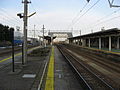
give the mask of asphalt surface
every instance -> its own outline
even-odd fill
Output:
[[[0,66],[3,65],[7,65],[6,66],[4,66],[4,67],[0,69],[0,90],[37,90],[41,76],[44,66],[44,65],[48,59],[47,58],[46,56],[40,57],[30,57],[29,55],[28,60],[25,65],[22,65],[21,62],[21,55],[20,55],[16,57],[15,60],[15,71],[13,74],[12,69],[11,59],[7,60],[8,61],[2,62],[2,64]],[[9,63],[8,65],[5,64]]]
[[[29,55],[28,60],[24,66],[21,63],[21,55],[17,56],[16,55],[15,62],[15,71],[13,74],[12,69],[11,59],[7,60],[4,64],[10,63],[9,64],[0,69],[0,90],[37,90],[42,74],[42,73],[44,69],[45,63],[48,61],[49,57],[50,56],[36,57],[30,56]],[[54,67],[55,65],[54,74],[54,90],[83,90],[80,85],[78,80],[75,75],[72,71],[66,60],[64,58],[56,47],[55,46],[54,52],[55,56],[55,60]],[[3,65],[3,61],[2,64],[0,66]]]
[[[81,87],[81,86],[78,80],[73,72],[71,68],[68,64],[67,60],[65,60],[65,59],[61,54],[57,48],[55,47],[54,51],[55,53],[55,72],[54,70],[55,76],[55,83],[54,87],[55,85],[55,90],[83,90]]]

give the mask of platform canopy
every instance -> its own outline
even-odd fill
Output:
[[[113,36],[120,35],[120,29],[114,28],[110,29],[101,31],[88,34],[83,35],[70,38],[67,39],[72,39],[83,38],[96,37],[100,37],[109,36]]]

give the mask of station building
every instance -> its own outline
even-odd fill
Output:
[[[101,31],[88,34],[74,37],[68,38],[69,42],[69,44],[76,44],[84,47],[95,48],[109,50],[109,51],[114,50],[119,50],[120,48],[120,30],[116,28],[114,28],[110,29]]]
[[[72,32],[49,32],[48,35],[52,38],[53,37],[57,37],[53,40],[53,44],[54,43],[64,42],[69,39],[66,38],[70,38],[73,37]]]

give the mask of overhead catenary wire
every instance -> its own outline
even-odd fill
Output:
[[[35,17],[33,18],[35,18],[35,22],[39,23],[37,17],[38,19],[39,18],[38,14],[40,13],[38,13],[36,14],[37,18]],[[32,9],[36,12],[37,12],[32,2],[31,4],[30,4]]]
[[[19,22],[17,22],[11,18],[7,16],[0,12],[0,15],[1,13],[3,17],[1,18],[3,18],[2,21],[4,20],[5,23],[5,21],[10,22],[15,24],[18,23],[19,25]]]
[[[0,7],[1,12],[0,13],[2,16],[1,22],[0,23],[3,24],[13,27],[20,25],[20,21],[19,21],[14,17],[8,13],[5,9],[1,8]]]
[[[40,19],[38,19],[39,18],[38,13],[36,14],[37,18],[36,17],[34,17],[34,21],[35,21],[35,23],[34,24],[36,25],[36,24],[39,24],[38,20],[40,20]],[[30,4],[32,9],[36,12],[37,12],[34,6],[32,3]],[[40,30],[34,30],[37,31],[40,34]],[[32,34],[33,32],[31,32]],[[37,23],[35,24],[35,23]]]
[[[78,22],[80,18],[81,18],[85,15],[96,5],[97,5],[100,0],[98,0],[88,9],[87,10],[87,11],[80,16],[73,24],[74,25]]]
[[[12,21],[10,19],[9,21],[7,17],[3,17],[1,18],[0,19],[0,23],[3,24],[7,25],[12,26],[12,27],[16,25],[17,24]],[[2,14],[1,11],[0,14]]]
[[[120,7],[118,10],[116,10],[109,14],[97,20],[97,22],[99,22],[104,19],[105,19],[114,14],[120,11]]]
[[[1,10],[6,16],[8,18],[15,21],[15,22],[19,23],[18,19],[17,19],[8,13],[4,8],[0,8]]]
[[[81,14],[88,4],[87,2],[83,7],[73,19],[72,21],[73,23],[75,19]]]
[[[75,20],[76,18],[77,20],[77,17],[81,14],[88,4],[89,3],[85,3],[85,4],[82,8],[81,10],[80,8],[80,10],[72,20],[71,24],[68,25],[68,29],[71,25]]]
[[[97,24],[102,22],[103,20],[106,21],[104,20],[110,17],[110,16],[115,14],[116,13],[120,11],[120,8],[110,13],[99,19],[94,22],[91,26],[90,26],[86,28],[93,27]]]
[[[0,23],[8,26],[8,25],[12,27],[16,25],[8,20],[5,20],[5,18],[3,22],[3,18],[0,22]]]
[[[73,27],[80,19],[81,18],[85,15],[96,5],[97,5],[100,0],[97,0],[92,6],[85,11],[86,12],[81,15],[82,16],[77,17],[79,18],[77,19],[73,22],[72,21],[72,25],[70,25],[69,24],[68,30],[70,27],[71,26]]]
[[[98,23],[93,26],[94,27],[95,27],[101,24],[115,19],[120,18],[120,14],[119,16],[116,16],[111,18]]]

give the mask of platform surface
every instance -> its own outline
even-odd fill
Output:
[[[78,80],[75,75],[72,71],[70,67],[65,59],[56,47],[54,47],[54,55],[55,59],[54,72],[54,79],[55,77],[54,84],[54,90],[84,90],[80,87],[82,86],[80,85]]]

